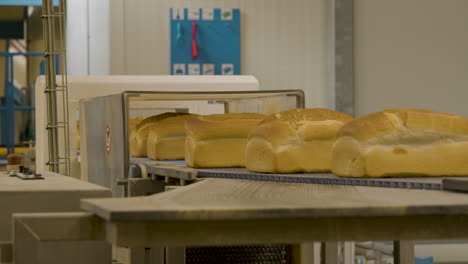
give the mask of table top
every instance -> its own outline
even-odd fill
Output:
[[[86,199],[81,201],[82,208],[109,221],[169,221],[210,220],[274,219],[295,218],[393,216],[444,215],[468,215],[468,195],[460,193],[428,190],[422,190],[334,185],[289,183],[280,183],[244,180],[220,179],[211,178],[185,187],[162,193],[144,197],[101,199]]]
[[[5,173],[0,173],[0,193],[13,192],[44,192],[59,191],[63,192],[72,191],[94,191],[111,192],[107,188],[87,182],[75,179],[69,176],[62,175],[50,172],[45,172],[41,174],[44,179],[25,180],[15,177],[11,177]]]

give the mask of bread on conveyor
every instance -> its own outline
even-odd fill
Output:
[[[212,115],[195,117],[186,121],[186,136],[185,159],[187,164],[192,167],[245,167],[245,147],[249,131],[266,116],[253,113],[232,113],[230,114],[216,114]]]
[[[132,131],[139,123],[145,119],[144,117],[132,117],[134,118],[129,118],[129,131]]]
[[[266,118],[254,128],[250,132],[246,149],[246,168],[251,171],[259,172],[276,173],[315,172],[326,172],[331,170],[331,153],[332,147],[335,142],[337,132],[341,126],[353,118],[343,113],[326,109],[316,108],[314,109],[295,109],[273,114]]]
[[[181,116],[167,118],[156,123],[155,125],[150,127],[147,139],[147,156],[152,159],[157,160],[173,160],[184,159],[185,155],[185,121],[196,116],[197,115],[183,115]]]
[[[147,156],[147,137],[149,132],[149,128],[154,125],[158,122],[167,118],[181,115],[185,115],[188,113],[179,113],[169,112],[161,114],[152,116],[144,119],[140,122],[131,130],[129,143],[130,145],[130,155],[136,157],[143,157]]]
[[[468,175],[468,118],[451,114],[441,113],[424,110],[410,109],[392,109],[363,116],[352,121],[343,126],[339,131],[337,141],[333,150],[332,172],[339,176],[352,177],[379,177],[432,176],[449,176]]]

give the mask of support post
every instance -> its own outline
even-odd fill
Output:
[[[414,245],[415,245],[414,241],[410,240],[405,240],[407,241],[394,241],[394,264],[407,264],[414,263]]]

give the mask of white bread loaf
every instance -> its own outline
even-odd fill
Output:
[[[167,118],[158,122],[153,126],[149,128],[149,133],[147,139],[147,156],[152,159],[157,160],[173,160],[184,159],[185,155],[185,121],[196,116],[197,115],[184,115],[180,116]]]
[[[129,131],[132,131],[139,123],[145,119],[144,117],[132,117],[134,118],[129,118]]]
[[[266,116],[252,113],[239,113],[237,114],[216,114],[212,115],[195,117],[186,121],[186,135],[185,159],[187,164],[192,167],[245,167],[245,147],[249,131]]]
[[[154,125],[158,122],[167,118],[181,115],[185,115],[187,113],[177,113],[170,112],[164,113],[146,118],[141,121],[132,129],[131,129],[129,142],[130,148],[130,155],[136,157],[143,157],[147,156],[147,137],[149,132],[149,128]]]
[[[344,124],[353,118],[343,113],[326,109],[315,108],[317,109],[294,109],[271,115],[264,120],[251,130],[248,139],[246,150],[246,169],[256,172],[277,173],[316,172],[326,172],[331,170],[331,153],[332,147],[335,142],[337,132]]]
[[[449,176],[468,175],[468,118],[450,114],[414,109],[394,109],[374,113],[358,118],[344,125],[339,131],[337,141],[333,149],[332,172],[338,176],[351,177],[384,177],[427,176]]]

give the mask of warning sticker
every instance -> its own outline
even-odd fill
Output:
[[[110,154],[111,148],[111,143],[110,130],[109,125],[106,125],[105,132],[105,145],[106,153],[109,154]]]

